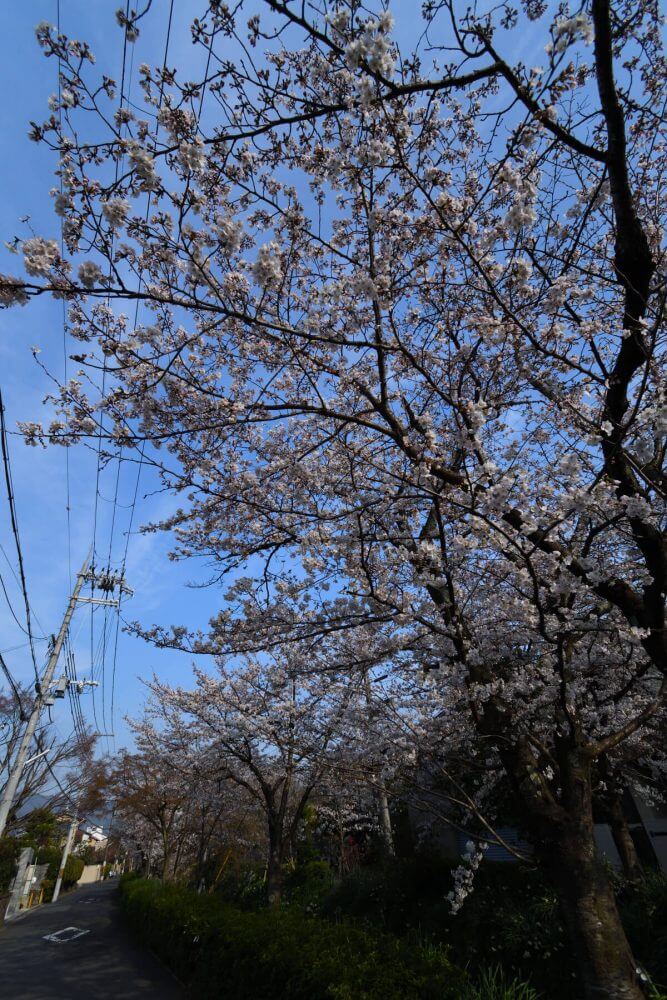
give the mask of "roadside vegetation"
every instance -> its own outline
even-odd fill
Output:
[[[213,891],[198,893],[183,880],[169,883],[126,876],[122,881],[123,909],[132,930],[190,986],[194,997],[215,997],[223,975],[229,998],[374,997],[454,997],[478,1000],[561,1000],[578,995],[577,973],[554,892],[535,869],[487,862],[478,874],[476,888],[454,916],[446,900],[454,865],[431,855],[418,854],[410,858],[377,860],[339,879],[326,861],[312,860],[288,867],[280,910],[268,905],[266,871],[255,865],[234,865]],[[648,996],[661,997],[659,983],[667,983],[667,879],[652,874],[638,884],[614,878],[623,925],[642,968]]]
[[[22,848],[31,847],[34,853],[33,861],[34,865],[49,865],[41,884],[43,891],[43,902],[49,902],[52,896],[62,856],[62,846],[64,829],[56,814],[50,808],[36,808],[29,813],[20,824],[20,832],[0,838],[0,895],[6,895],[16,871],[16,863]],[[67,891],[75,886],[83,872],[85,862],[83,858],[71,853],[65,864],[62,882],[62,892]]]

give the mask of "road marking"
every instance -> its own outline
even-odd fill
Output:
[[[43,936],[44,940],[50,941],[56,943],[66,943],[89,933],[89,930],[71,926],[48,935]]]

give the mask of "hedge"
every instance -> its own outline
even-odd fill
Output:
[[[222,997],[238,1000],[424,1000],[459,1000],[469,992],[467,975],[449,962],[443,950],[411,944],[376,931],[344,923],[333,924],[293,910],[245,912],[209,896],[202,896],[181,887],[152,881],[125,878],[121,880],[122,912],[137,938],[153,950],[189,988],[192,996],[201,1000]]]
[[[58,848],[44,848],[37,853],[36,864],[48,864],[47,872],[42,885],[44,892],[44,902],[51,901],[62,857],[62,850]],[[63,875],[62,886],[63,893],[73,887],[81,876],[84,868],[84,862],[77,856],[70,854],[67,859]]]

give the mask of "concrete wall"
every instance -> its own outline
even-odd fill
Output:
[[[643,799],[639,793],[633,792],[633,799],[649,839],[659,865],[663,872],[667,874],[667,807],[664,803],[650,804]]]
[[[86,865],[81,876],[76,885],[84,885],[93,883],[99,881],[101,876],[102,866],[100,865]]]
[[[599,855],[613,867],[619,871],[622,867],[621,859],[615,844],[610,826],[606,824],[597,823],[594,827],[594,835]]]

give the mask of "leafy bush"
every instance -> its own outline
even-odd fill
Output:
[[[323,903],[331,889],[334,881],[334,873],[327,861],[311,859],[296,865],[286,865],[284,870],[283,893],[283,905],[295,906],[312,913],[317,912]],[[244,864],[230,866],[217,884],[215,894],[225,901],[244,910],[256,911],[264,908],[267,903],[266,869],[263,865]]]
[[[617,892],[621,916],[634,956],[649,974],[654,983],[660,985],[667,993],[667,877],[658,873],[647,873],[646,878],[638,883],[617,882]]]
[[[446,897],[452,886],[452,863],[435,856],[421,855],[415,858],[357,872],[337,885],[324,902],[321,913],[331,918],[353,918],[367,924],[375,924],[395,934],[415,936],[448,946],[453,960],[477,977],[486,969],[501,964],[506,976],[529,981],[548,997],[560,998],[571,995],[574,969],[565,941],[565,934],[555,896],[537,872],[518,865],[485,862],[476,874],[474,890],[456,915],[452,915]]]
[[[289,905],[303,908],[306,912],[313,913],[319,910],[330,891],[334,881],[334,873],[327,861],[311,860],[303,864],[299,865],[287,873],[284,885],[284,899]]]
[[[574,969],[555,895],[538,872],[518,865],[483,863],[476,876],[474,889],[458,914],[452,916],[445,898],[451,887],[451,862],[423,854],[412,859],[358,871],[335,886],[323,902],[320,912],[332,919],[351,918],[402,935],[419,934],[420,938],[448,945],[452,959],[476,977],[485,976],[484,969],[500,965],[506,977],[530,981],[543,997],[558,1000],[572,994]],[[652,872],[638,885],[616,879],[616,889],[622,921],[634,955],[656,985],[667,987],[667,878]]]
[[[99,863],[99,848],[94,844],[86,844],[77,852],[77,856],[80,857],[85,865],[93,865]]]
[[[245,910],[257,910],[266,905],[266,881],[264,866],[247,864],[248,865],[234,865],[227,868],[218,883],[215,892],[222,899],[231,904]]]
[[[58,842],[61,830],[59,819],[49,807],[41,807],[33,810],[20,821],[23,828],[23,834],[21,838],[22,846],[31,846],[37,851],[54,847]]]
[[[397,1000],[461,1000],[469,990],[466,975],[450,963],[442,949],[414,946],[381,933],[345,923],[332,924],[305,916],[297,910],[245,912],[225,904],[214,897],[201,895],[174,885],[164,885],[151,881],[122,879],[121,888],[123,910],[136,935],[164,959],[198,999],[219,998],[224,983],[224,994],[239,1000]]]
[[[53,847],[44,849],[39,852],[35,861],[39,864],[48,864],[47,872],[42,885],[44,892],[44,900],[49,901],[52,897],[62,857],[62,849]],[[62,891],[66,891],[74,886],[83,873],[84,863],[80,858],[70,854],[65,866],[62,883]]]
[[[63,875],[63,888],[69,888],[76,884],[83,873],[84,868],[84,864],[83,860],[75,856],[70,855],[67,859]]]
[[[0,895],[5,894],[8,890],[16,870],[16,862],[20,849],[19,845],[13,837],[4,837],[0,839]]]
[[[445,897],[451,886],[452,863],[436,856],[421,855],[411,859],[394,860],[381,865],[361,868],[340,881],[324,901],[322,909],[323,915],[334,918],[351,917],[378,925],[391,932],[401,934],[410,929],[418,929],[426,935],[436,936],[449,912]]]

